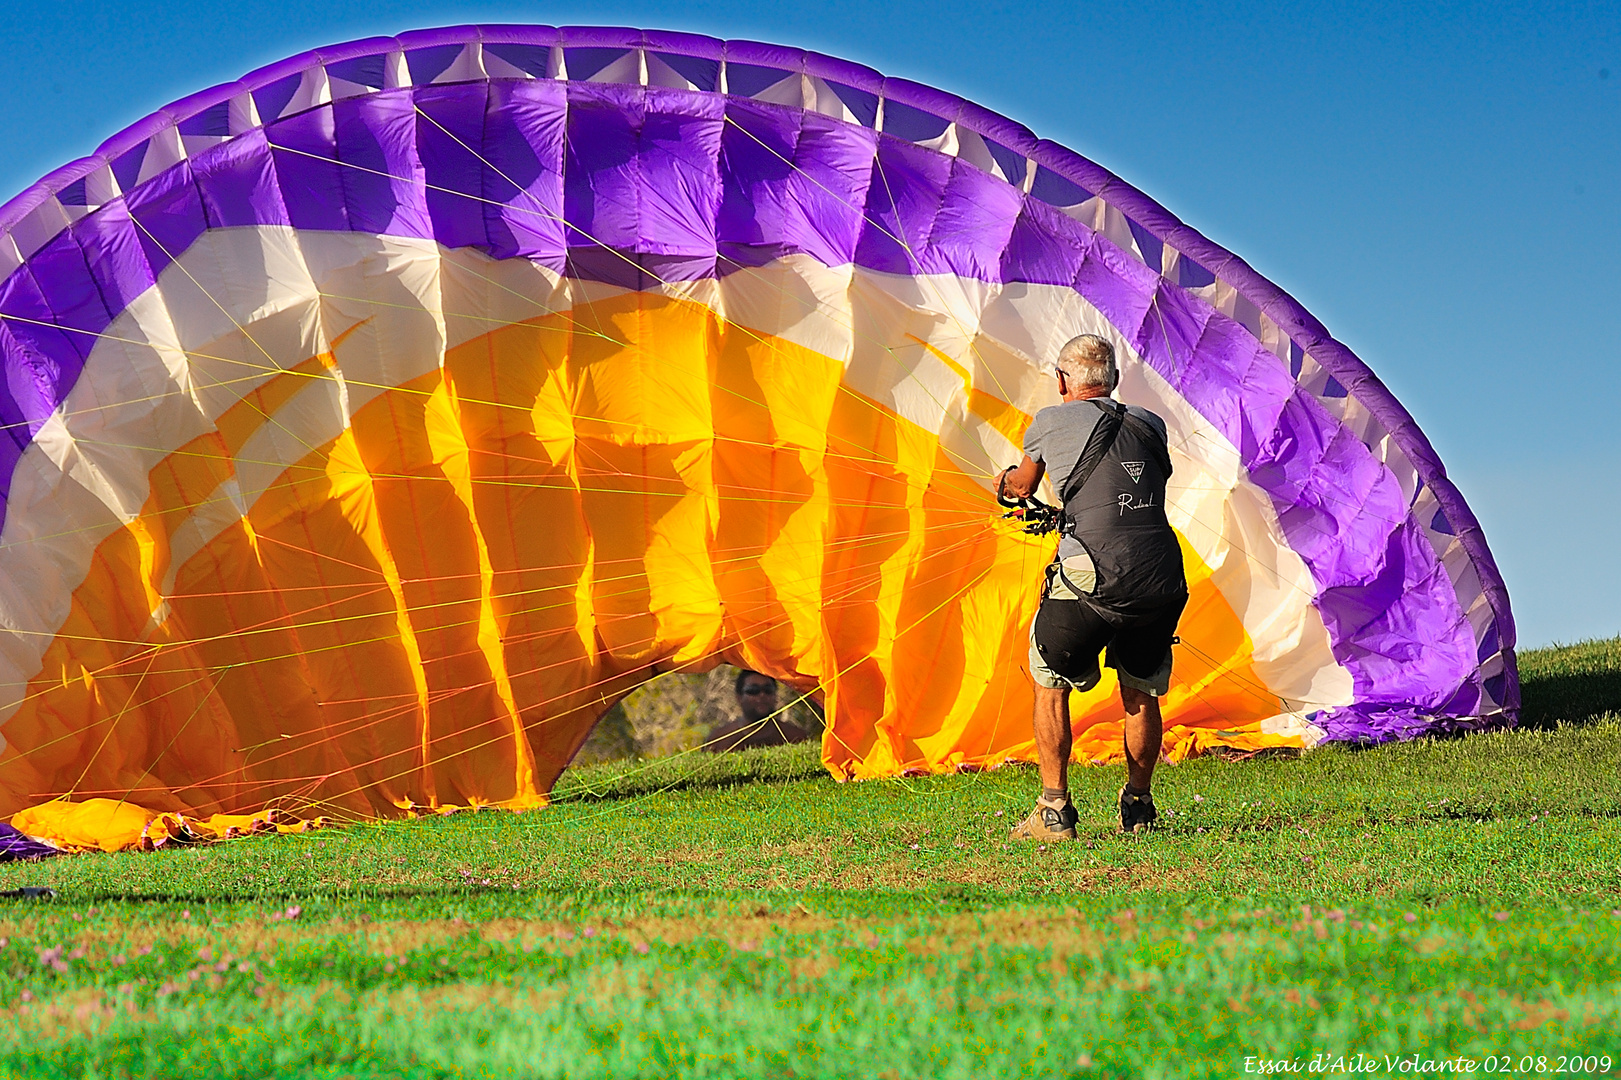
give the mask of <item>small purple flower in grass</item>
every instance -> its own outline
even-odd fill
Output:
[[[1004,812],[1005,811],[1001,810],[996,811],[994,816],[999,817],[1004,816]]]
[[[1509,917],[1509,913],[1505,911],[1495,912],[1493,918],[1498,921],[1506,921]]]
[[[595,928],[590,926],[588,926],[583,928],[582,933],[584,937],[591,937],[595,936],[597,932]]]
[[[636,952],[646,955],[650,950],[650,946],[645,942],[638,942],[634,947]]]
[[[1202,795],[1196,794],[1192,797],[1195,802],[1203,802],[1204,800]]]
[[[1404,915],[1404,920],[1409,923],[1415,922],[1417,918],[1415,914],[1409,912]]]
[[[920,845],[916,844],[910,845],[910,849],[915,851],[920,849]]]
[[[34,996],[30,990],[24,990],[21,995],[21,1000],[26,1003],[34,1001]]]

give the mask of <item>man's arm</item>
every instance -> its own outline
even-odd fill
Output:
[[[1027,453],[1020,464],[1003,471],[1001,479],[1003,493],[1016,498],[1028,498],[1035,492],[1045,472],[1045,465],[1043,461],[1034,460]]]

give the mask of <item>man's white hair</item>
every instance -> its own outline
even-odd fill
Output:
[[[1119,375],[1113,347],[1106,339],[1093,334],[1082,334],[1071,339],[1059,349],[1056,366],[1076,388],[1099,388],[1111,392],[1119,382]]]

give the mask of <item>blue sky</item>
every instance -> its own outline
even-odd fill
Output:
[[[1621,633],[1621,428],[1615,254],[1621,246],[1621,8],[1614,4],[1260,4],[873,2],[821,1],[803,6],[732,2],[539,4],[325,0],[48,4],[12,2],[3,18],[10,76],[0,88],[0,201],[168,101],[309,47],[417,27],[473,22],[594,23],[677,29],[810,47],[956,92],[1004,113],[1118,173],[1293,294],[1371,365],[1417,418],[1481,519],[1509,586],[1523,646]]]

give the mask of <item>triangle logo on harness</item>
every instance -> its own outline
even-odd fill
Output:
[[[1130,476],[1134,483],[1139,482],[1144,469],[1145,463],[1141,461],[1123,461],[1121,464]]]

